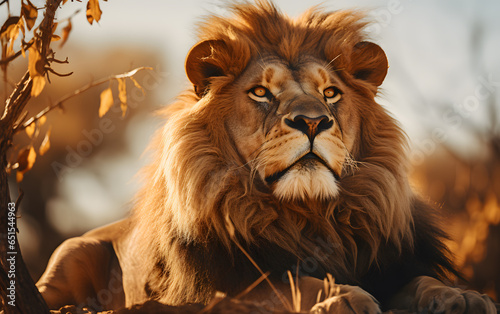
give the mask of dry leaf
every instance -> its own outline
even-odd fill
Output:
[[[61,49],[66,42],[72,29],[72,25],[71,20],[68,20],[68,24],[62,29],[62,40],[60,44]]]
[[[86,14],[88,22],[92,24],[94,20],[97,22],[100,20],[102,12],[100,9],[98,0],[89,0],[87,4],[87,10]]]
[[[116,80],[118,81],[118,83],[119,99],[121,104],[120,104],[122,111],[122,117],[125,116],[127,109],[127,102],[126,83],[125,78],[120,78]]]
[[[57,41],[61,39],[61,37],[57,35],[53,34],[51,38],[52,43],[53,41]]]
[[[15,27],[18,22],[20,18],[21,17],[15,16],[11,16],[13,17],[9,17],[2,26],[0,30],[0,36],[3,38],[9,38],[7,34],[9,34],[13,27]]]
[[[45,85],[45,78],[42,76],[35,76],[33,79],[33,84],[31,94],[32,97],[37,97],[42,91]]]
[[[25,19],[28,30],[32,29],[36,21],[38,15],[38,11],[36,7],[28,0],[25,0],[28,2],[26,3],[22,2],[22,15]]]
[[[130,79],[134,84],[136,88],[140,89],[143,95],[145,94],[145,91],[143,87],[132,77],[130,77]]]
[[[17,38],[19,33],[19,29],[17,25],[17,23],[11,31],[9,37],[10,35],[10,43],[8,47],[6,52],[6,56],[9,56],[14,54],[14,50],[13,47],[14,43]]]
[[[34,133],[36,124],[35,123],[31,123],[30,125],[25,128],[25,130],[27,134],[30,138],[32,138]]]
[[[42,76],[44,72],[44,63],[42,57],[39,52],[36,44],[34,44],[28,49],[29,53],[29,60],[28,69],[32,78],[36,76]]]
[[[104,116],[109,110],[113,104],[113,97],[111,88],[109,87],[100,94],[100,98],[99,117],[100,117]]]
[[[36,158],[36,153],[32,145],[28,147],[21,150],[18,156],[18,161],[17,161],[19,165],[17,172],[16,178],[18,182],[22,181],[24,174],[32,168],[35,162]]]
[[[22,181],[24,176],[24,173],[18,171],[16,174],[16,180],[18,183]]]
[[[121,102],[120,107],[122,111],[122,117],[125,117],[127,109],[127,105],[122,103]]]
[[[44,71],[44,62],[35,44],[28,49],[29,53],[28,64],[28,69],[30,73],[33,83],[31,94],[34,97],[38,96],[44,88],[45,84],[45,79],[43,75]]]
[[[50,148],[50,139],[51,129],[50,127],[46,134],[39,148],[39,153],[40,155],[44,155]]]
[[[36,124],[35,131],[33,135],[33,139],[39,138],[38,137],[40,133],[40,124],[39,126],[38,121]]]
[[[0,37],[2,40],[3,49],[7,48],[3,52],[3,57],[7,57],[14,54],[13,46],[19,34],[20,29],[24,34],[24,25],[23,20],[18,17],[9,17],[3,25],[0,31]],[[7,43],[9,43],[8,47],[4,46]]]
[[[47,116],[42,115],[44,116],[42,116],[38,119],[38,123],[37,121],[39,127],[41,128],[45,123],[47,118],[45,117]]]

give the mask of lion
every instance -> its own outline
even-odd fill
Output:
[[[374,100],[389,68],[384,50],[367,39],[365,17],[361,12],[346,10],[327,12],[315,7],[294,20],[281,12],[269,1],[231,5],[231,17],[209,16],[199,27],[199,42],[189,51],[185,64],[186,74],[192,86],[161,112],[166,121],[152,141],[153,161],[142,171],[144,182],[129,218],[66,241],[55,251],[37,285],[49,307],[54,308],[69,304],[90,306],[97,310],[115,309],[154,300],[173,305],[189,303],[209,303],[219,291],[230,296],[267,304],[275,309],[284,308],[279,295],[291,300],[288,272],[294,277],[301,293],[301,309],[331,313],[347,312],[376,313],[390,309],[440,313],[445,312],[496,313],[494,304],[486,295],[447,286],[441,281],[456,273],[443,240],[447,237],[437,225],[433,209],[412,192],[407,177],[406,137],[397,122]],[[325,277],[335,279],[335,292],[327,293],[322,282]],[[269,279],[241,297],[241,293],[264,275]]]

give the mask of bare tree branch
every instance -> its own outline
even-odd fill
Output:
[[[65,96],[53,104],[48,106],[42,110],[37,114],[29,119],[21,125],[15,129],[16,133],[21,131],[47,114],[51,111],[57,108],[62,108],[63,103],[76,96],[81,94],[86,91],[92,88],[110,81],[114,79],[125,78],[131,77],[139,71],[144,70],[153,70],[149,67],[139,67],[133,70],[122,74],[114,75],[92,82],[84,86]]]
[[[16,86],[6,102],[3,114],[0,119],[0,233],[1,237],[0,246],[0,295],[5,313],[49,313],[47,306],[37,289],[24,263],[16,236],[14,245],[9,247],[7,242],[9,215],[9,208],[12,208],[8,183],[7,166],[7,152],[11,146],[13,136],[15,132],[15,124],[19,119],[24,109],[31,97],[33,82],[28,71]],[[35,42],[38,38],[42,55],[46,63],[48,62],[46,58],[50,51],[50,45],[52,37],[54,16],[62,0],[47,0],[44,17],[39,27],[40,33],[36,35]],[[13,292],[15,299],[15,306],[7,305],[12,299],[7,297]],[[14,264],[15,281],[8,277]],[[14,290],[9,288],[14,285]],[[16,215],[17,210],[13,209]]]

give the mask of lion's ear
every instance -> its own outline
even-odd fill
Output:
[[[381,85],[387,73],[388,67],[388,62],[384,51],[376,44],[369,42],[359,42],[354,48],[351,57],[351,73],[355,78],[367,81],[377,86]]]
[[[222,40],[207,40],[199,43],[190,50],[186,59],[185,66],[186,73],[188,78],[194,86],[195,91],[198,96],[202,97],[206,90],[210,82],[210,78],[224,75],[224,70],[222,67],[220,60],[217,56],[223,51],[227,51],[227,46]]]

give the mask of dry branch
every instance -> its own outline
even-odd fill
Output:
[[[51,111],[57,108],[62,108],[63,103],[76,96],[81,94],[86,91],[92,88],[110,81],[114,79],[129,78],[136,74],[138,71],[145,70],[153,70],[149,67],[139,67],[135,69],[126,73],[115,75],[110,76],[90,83],[86,85],[63,97],[55,103],[48,106],[32,117],[30,118],[21,125],[17,126],[15,131],[16,133],[25,129],[32,124],[44,116]]]
[[[7,152],[11,146],[15,129],[25,107],[30,99],[33,82],[27,71],[7,100],[0,122],[0,232],[1,236],[0,247],[0,295],[5,313],[49,313],[47,306],[37,289],[24,263],[16,236],[14,246],[9,248],[7,243],[9,203],[11,203],[7,171]],[[49,54],[52,37],[54,17],[61,0],[47,0],[44,17],[40,25],[38,39],[41,50],[41,54],[44,58]],[[8,305],[9,300],[8,295],[12,280],[9,276],[9,270],[12,264],[6,260],[10,257],[15,259],[14,269],[15,277],[15,306]],[[20,204],[16,204],[15,215]],[[9,254],[14,251],[17,254]]]

